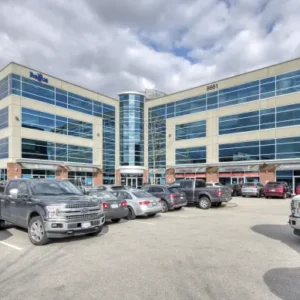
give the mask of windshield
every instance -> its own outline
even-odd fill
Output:
[[[30,182],[31,190],[33,195],[82,195],[82,194],[73,184],[68,181],[58,181],[54,180],[50,181],[28,181]]]
[[[270,182],[269,184],[268,182],[266,186],[268,187],[272,187],[277,188],[275,187],[280,187],[284,184],[274,182]]]
[[[244,186],[247,187],[247,186],[250,187],[256,186],[256,183],[245,183]]]
[[[107,201],[109,200],[114,201],[119,199],[114,195],[111,193],[107,191],[93,191],[88,195],[94,196],[98,196],[96,197],[100,200],[107,200]]]
[[[154,197],[150,194],[146,192],[142,191],[141,191],[132,192],[134,193],[132,194],[138,198],[149,198],[149,197],[153,198]]]
[[[176,194],[180,194],[180,192],[178,188],[172,187],[173,188],[169,188],[169,192],[172,193]]]

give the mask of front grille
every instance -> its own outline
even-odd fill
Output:
[[[292,214],[295,214],[297,206],[297,202],[294,200],[292,200],[291,203],[291,208]]]
[[[90,214],[74,215],[70,215],[66,216],[66,219],[71,220],[88,220],[86,219],[90,220],[99,218],[100,214],[96,213],[92,213],[94,214]]]
[[[96,206],[96,203],[92,202],[87,202],[89,203],[73,204],[66,205],[66,208],[73,209],[79,208],[92,207]]]

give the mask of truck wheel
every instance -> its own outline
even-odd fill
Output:
[[[204,209],[209,209],[211,206],[211,202],[209,198],[205,197],[201,197],[199,200],[199,208]]]
[[[284,193],[282,198],[285,199],[287,198],[287,194],[285,193]]]
[[[49,240],[46,233],[42,218],[39,216],[35,217],[34,217],[30,220],[28,230],[28,236],[32,244],[39,246],[47,244],[49,241]]]
[[[0,221],[0,230],[5,228],[5,221],[1,220]]]
[[[129,212],[127,217],[125,219],[129,220],[133,220],[136,219],[136,216],[132,208],[130,207],[128,207]]]

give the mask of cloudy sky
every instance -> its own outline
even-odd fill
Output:
[[[300,0],[74,0],[0,0],[0,68],[12,61],[20,63],[116,98],[118,93],[125,90],[136,90],[141,91],[147,88],[153,88],[169,93],[192,87],[222,78],[294,58],[300,56]]]

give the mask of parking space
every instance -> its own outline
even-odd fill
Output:
[[[42,247],[36,247],[31,245],[24,230],[13,228],[0,232],[0,241],[21,248],[21,251],[0,243],[0,280],[1,300],[20,299],[100,299],[229,299],[300,299],[300,293],[297,287],[300,269],[299,255],[300,251],[300,238],[293,235],[292,231],[287,224],[290,200],[275,200],[237,197],[225,206],[204,211],[194,207],[187,207],[182,210],[158,215],[152,218],[139,218],[133,221],[122,221],[117,224],[107,224],[100,235],[96,237],[83,237],[59,240]]]

